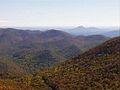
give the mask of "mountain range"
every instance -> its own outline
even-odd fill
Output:
[[[82,35],[86,36],[90,35],[94,35],[98,34],[107,36],[108,37],[113,37],[120,36],[120,28],[104,28],[90,27],[79,26],[71,29],[69,29],[63,30],[74,35]]]
[[[24,69],[26,73],[27,72],[34,72],[40,69],[45,67],[49,67],[55,64],[56,63],[64,61],[74,56],[76,56],[80,53],[84,52],[89,49],[98,45],[109,39],[108,37],[101,35],[80,36],[75,36],[70,34],[66,32],[61,31],[52,29],[47,31],[37,31],[25,30],[10,28],[1,28],[0,31],[0,54],[1,58],[0,61],[2,61],[4,59],[8,58],[10,59],[10,63],[14,63],[17,64],[18,67]],[[6,65],[9,65],[8,62],[6,61]],[[20,69],[16,70],[19,71],[19,70]]]

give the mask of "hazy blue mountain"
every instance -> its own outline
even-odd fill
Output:
[[[109,37],[113,37],[120,36],[120,30],[113,30],[115,31],[112,31],[108,32],[102,34]]]
[[[78,26],[78,27],[71,29],[69,29],[63,30],[74,35],[86,35],[84,36],[93,35],[99,34],[106,35],[103,33],[111,32],[112,34],[111,30],[112,31],[117,30],[120,28],[115,29],[117,28],[102,28],[90,27]],[[113,35],[114,33],[113,31]],[[108,36],[109,36],[109,35],[108,34]]]

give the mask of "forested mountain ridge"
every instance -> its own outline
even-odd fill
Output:
[[[0,82],[0,87],[1,89],[14,90],[55,90],[109,90],[107,89],[114,90],[119,90],[120,88],[120,47],[120,37],[116,37],[116,38],[111,39],[100,45],[92,49],[90,49],[82,54],[79,55],[69,60],[55,65],[55,66],[47,68],[42,69],[39,71],[33,74],[29,74],[25,76],[18,77],[14,77],[10,78],[11,76],[9,78],[1,77]]]

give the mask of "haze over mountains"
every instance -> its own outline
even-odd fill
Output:
[[[78,26],[78,27],[71,29],[65,30],[65,31],[70,33],[74,35],[86,35],[84,36],[90,35],[94,35],[99,34],[104,35],[109,37],[113,37],[118,36],[120,35],[120,31],[119,33],[120,29],[118,28],[104,28],[90,27]],[[111,34],[110,35],[110,33],[111,33]]]
[[[102,34],[109,37],[111,37],[120,36],[120,30],[116,30],[114,31],[110,31]]]

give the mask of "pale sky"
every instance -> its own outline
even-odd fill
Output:
[[[5,26],[78,26],[82,25],[87,26],[120,26],[120,1],[118,0],[0,0],[0,27]]]

